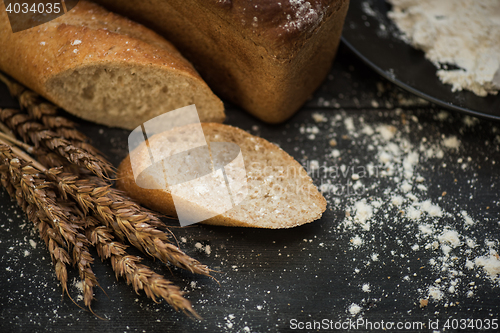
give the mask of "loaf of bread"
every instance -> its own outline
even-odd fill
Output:
[[[264,228],[288,228],[298,226],[319,219],[326,208],[326,200],[319,192],[302,166],[284,151],[275,145],[261,138],[251,135],[240,129],[226,125],[214,123],[203,123],[202,128],[206,141],[210,147],[212,159],[215,159],[214,142],[229,142],[240,146],[246,172],[246,186],[232,186],[231,189],[234,205],[228,210],[203,221],[202,223],[217,225]],[[193,215],[217,211],[221,205],[217,187],[197,184],[187,187],[190,191],[176,193],[174,198],[166,180],[168,171],[163,167],[155,168],[148,167],[150,159],[161,154],[169,155],[185,151],[183,140],[179,140],[177,134],[184,132],[193,134],[196,123],[176,130],[159,133],[153,136],[133,150],[119,166],[117,187],[146,206],[171,216],[177,216],[176,208],[181,201],[184,207],[189,206]],[[145,164],[139,170],[144,170],[140,175],[140,187],[134,176],[138,164]],[[189,167],[197,169],[197,161],[191,153]],[[184,177],[187,170],[180,170],[179,178]],[[181,183],[177,178],[169,178],[176,182]],[[192,134],[185,139],[191,140]],[[134,161],[130,163],[132,154]]]
[[[105,125],[131,129],[160,114],[188,105],[196,104],[201,121],[222,122],[225,117],[222,103],[201,78],[190,63],[166,40],[152,31],[127,19],[112,13],[93,3],[80,1],[78,5],[66,14],[54,20],[27,30],[12,33],[4,4],[0,2],[0,70],[76,116]]]
[[[275,123],[284,121],[297,111],[326,77],[339,42],[349,0],[150,0],[146,1],[126,0],[93,0],[113,10],[140,22],[160,33],[173,43],[195,66],[214,91],[220,96],[240,106],[266,122]]]

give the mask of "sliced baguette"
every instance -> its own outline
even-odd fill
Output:
[[[295,227],[319,219],[326,208],[326,201],[320,193],[302,166],[284,151],[275,145],[261,138],[251,135],[240,129],[227,125],[212,123],[203,123],[202,127],[207,142],[231,142],[236,144],[240,147],[244,162],[247,175],[248,194],[242,202],[224,213],[203,221],[202,223],[225,226],[234,226],[278,229]],[[172,216],[176,216],[174,201],[169,189],[147,189],[139,187],[134,179],[130,155],[119,165],[117,187],[150,208]],[[149,147],[172,145],[163,132],[149,139]],[[149,151],[144,143],[131,152],[136,159],[143,160],[149,160]],[[166,179],[158,179],[159,174],[149,174],[148,182],[157,184],[164,183]],[[195,201],[196,195],[180,198],[186,201]],[[212,209],[211,205],[201,205],[199,211]],[[214,197],[215,190],[210,190],[206,195]],[[196,206],[198,202],[191,202]],[[213,206],[218,204],[214,201]]]
[[[132,129],[160,114],[192,104],[196,104],[201,121],[222,122],[225,117],[222,102],[212,92],[193,67],[168,41],[141,25],[110,12],[95,4],[80,0],[78,5],[66,14],[50,22],[14,34],[11,29],[4,4],[0,2],[0,69],[12,77],[76,116],[108,126]]]

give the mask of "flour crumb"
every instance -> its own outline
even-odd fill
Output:
[[[475,261],[475,265],[482,268],[489,278],[494,279],[498,278],[498,275],[500,275],[500,259],[498,254],[494,253],[486,256],[481,256],[476,258]]]
[[[326,122],[328,119],[323,114],[319,113],[313,113],[312,116],[315,122],[319,123],[324,122]]]
[[[364,241],[363,240],[362,238],[357,235],[351,240],[351,243],[356,247],[358,247],[362,245]]]
[[[72,283],[74,287],[78,290],[79,294],[77,296],[77,301],[81,301],[85,298],[83,296],[84,288],[83,290],[83,285],[82,281],[76,278],[74,278],[73,283]]]
[[[459,235],[457,231],[448,229],[449,230],[444,230],[442,234],[438,236],[438,240],[443,244],[448,244],[454,247],[460,246],[461,244]]]
[[[403,197],[399,195],[396,195],[392,197],[391,202],[394,206],[398,207],[402,205],[404,201],[404,199]]]
[[[380,134],[385,141],[388,141],[392,139],[397,131],[397,129],[395,126],[389,125],[381,125],[376,128],[376,132],[380,133]]]
[[[428,293],[429,297],[437,301],[441,300],[443,297],[443,292],[437,287],[433,286],[429,286],[428,291]]]
[[[466,211],[462,210],[461,213],[462,216],[464,220],[464,222],[467,226],[471,226],[475,224],[474,220],[470,217]]]
[[[359,304],[353,303],[349,306],[348,311],[352,316],[354,316],[360,313],[362,309],[363,308],[358,305]]]
[[[451,149],[458,149],[460,146],[460,142],[457,138],[456,136],[450,136],[452,137],[444,138],[442,142],[443,146],[444,146]]]

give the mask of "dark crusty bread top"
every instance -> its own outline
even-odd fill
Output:
[[[265,47],[269,53],[277,57],[289,57],[290,47],[298,51],[305,42],[324,21],[343,6],[348,0],[229,0],[195,0],[197,4],[233,26],[233,28],[259,45]]]

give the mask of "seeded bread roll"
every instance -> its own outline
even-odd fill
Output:
[[[248,194],[239,204],[226,212],[201,222],[216,225],[277,229],[295,227],[319,219],[326,208],[326,200],[319,192],[302,166],[284,151],[275,145],[261,138],[251,135],[240,129],[227,125],[212,123],[203,123],[202,128],[207,142],[229,142],[237,144],[240,148],[246,170]],[[176,216],[174,200],[169,189],[146,189],[138,186],[134,177],[130,155],[119,165],[117,187],[146,206],[171,216]],[[164,132],[156,135],[149,139],[148,146],[144,143],[136,148],[132,153],[137,162],[148,161],[150,156],[158,156],[147,148],[156,147],[161,150],[171,150],[182,151],[179,141],[172,143],[169,137],[176,137]],[[213,211],[221,204],[217,201],[216,188],[202,188],[202,193],[191,192],[181,195],[178,199],[185,202],[189,202],[201,212]],[[156,173],[145,168],[146,175],[141,174],[144,184],[148,183],[148,188],[155,188],[154,184],[166,183],[165,171]],[[232,193],[235,199],[241,193]],[[181,129],[190,132],[189,128]],[[214,153],[212,148],[212,158]]]
[[[145,27],[112,13],[93,3],[80,1],[78,5],[66,14],[54,20],[27,30],[12,33],[4,4],[0,2],[0,70],[76,116],[105,125],[131,129],[160,114],[195,103],[202,121],[222,122],[225,116],[222,102],[217,98],[191,65],[168,41]]]
[[[217,94],[237,104],[266,122],[279,123],[293,115],[311,95],[326,77],[337,49],[348,7],[349,0],[152,0],[145,1],[128,0],[93,0],[115,11],[131,17],[158,32],[174,43],[188,59],[192,61],[203,77]]]

